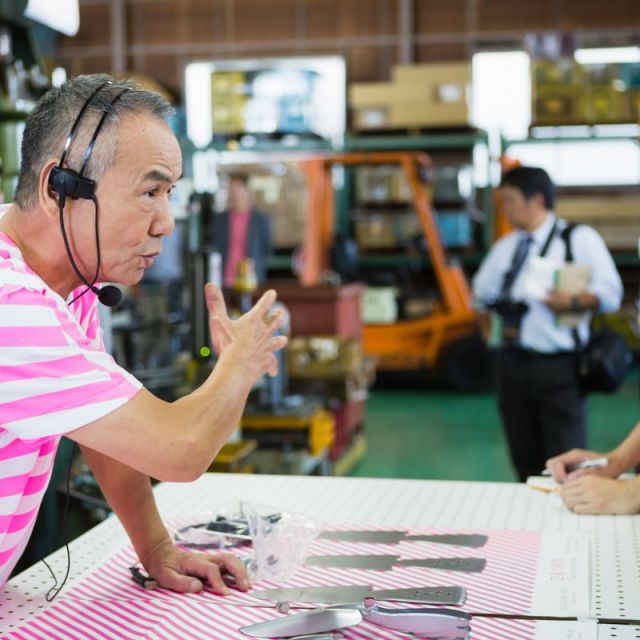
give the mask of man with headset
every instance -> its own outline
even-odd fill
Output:
[[[145,569],[161,585],[177,591],[199,592],[203,580],[219,593],[228,593],[222,574],[232,573],[239,588],[249,588],[246,573],[237,559],[227,554],[208,556],[178,550],[173,544],[159,516],[148,477],[169,481],[191,481],[203,473],[237,424],[251,386],[261,375],[278,371],[274,352],[284,347],[286,338],[272,336],[283,319],[270,311],[276,296],[269,290],[245,316],[230,322],[219,290],[208,284],[205,290],[212,340],[220,358],[208,379],[192,393],[170,404],[154,397],[104,351],[97,315],[97,300],[112,307],[121,296],[114,286],[98,288],[98,281],[135,285],[162,249],[162,240],[174,227],[169,204],[171,189],[181,174],[181,149],[166,122],[171,108],[159,95],[144,91],[131,82],[116,82],[105,76],[81,76],[47,92],[27,119],[22,144],[22,163],[15,201],[0,218],[0,585],[4,583],[27,544],[50,473],[59,438],[64,434],[80,446],[108,501],[121,520]]]

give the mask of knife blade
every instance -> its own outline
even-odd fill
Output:
[[[469,572],[473,573],[482,571],[486,564],[486,560],[481,558],[452,558],[402,559],[398,556],[388,555],[318,555],[316,556],[308,556],[305,561],[305,565],[326,568],[348,568],[361,569],[390,570],[395,566],[419,567],[444,570]]]
[[[484,546],[488,540],[488,536],[480,534],[416,534],[414,535],[407,535],[403,540],[409,542],[428,542],[472,547],[477,548]]]
[[[373,598],[378,601],[386,600],[427,604],[452,605],[462,605],[466,600],[466,590],[461,587],[452,586],[434,587],[418,587],[395,589],[383,589],[375,590],[369,585],[351,585],[347,586],[318,586],[268,589],[253,592],[252,595],[260,599],[276,602],[292,602],[337,604],[344,603],[362,602],[367,598]]]
[[[361,612],[358,608],[322,609],[290,615],[285,617],[269,621],[241,627],[240,630],[243,634],[257,638],[290,638],[303,635],[321,634],[353,626],[359,624],[364,619]]]
[[[336,541],[348,541],[368,543],[397,544],[406,538],[407,531],[377,531],[355,530],[346,530],[344,531],[323,531],[319,537],[320,539]]]
[[[482,558],[431,558],[427,559],[402,559],[398,560],[397,565],[402,566],[431,568],[433,569],[474,573],[482,572],[486,565],[486,559]]]

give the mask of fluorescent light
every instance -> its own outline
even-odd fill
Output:
[[[633,46],[627,47],[598,48],[580,49],[576,49],[574,56],[576,61],[582,64],[626,63],[635,62],[640,62],[640,47]]]
[[[27,7],[23,13],[26,17],[45,25],[68,36],[75,36],[79,28],[79,4],[78,0],[58,0],[54,3],[49,0],[29,0]]]

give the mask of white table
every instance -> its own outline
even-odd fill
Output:
[[[593,547],[592,586],[592,616],[601,621],[633,620],[635,624],[598,625],[598,640],[637,640],[640,636],[640,554],[640,516],[576,516],[568,511],[557,496],[535,491],[523,485],[506,483],[456,482],[221,474],[209,474],[189,485],[166,483],[158,486],[155,491],[163,517],[190,516],[233,500],[242,499],[277,506],[281,509],[300,513],[324,522],[409,528],[423,527],[486,529],[510,529],[540,531],[586,532],[592,534]],[[0,600],[0,630],[9,631],[47,607],[43,596],[51,585],[51,577],[41,562],[9,581]],[[98,564],[107,559],[128,540],[116,518],[112,517],[71,543],[72,571],[67,588],[72,586]],[[51,555],[51,564],[58,575],[62,574],[67,563],[64,549]]]

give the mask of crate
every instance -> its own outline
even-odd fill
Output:
[[[301,287],[298,283],[272,283],[278,294],[278,299],[288,308],[291,319],[291,336],[325,335],[329,334],[345,337],[362,338],[362,326],[360,309],[363,290],[363,284],[355,283],[334,287],[327,286],[309,287]]]
[[[332,411],[335,423],[335,438],[329,452],[329,456],[330,460],[335,461],[351,444],[355,435],[361,430],[365,420],[366,404],[365,400],[346,402]]]
[[[621,70],[619,65],[615,63],[603,63],[601,64],[588,64],[582,65],[582,69],[584,76],[584,85],[591,87],[613,87],[614,82],[619,79]]]
[[[308,336],[306,337],[294,337],[289,342],[286,352],[288,374],[292,378],[319,379],[341,379],[362,369],[363,359],[362,343],[360,339],[334,336]]]
[[[393,249],[397,244],[396,218],[393,214],[377,213],[369,213],[359,216],[355,221],[355,230],[357,243],[361,249]]]
[[[531,67],[532,81],[534,85],[557,85],[561,86],[578,85],[582,84],[584,75],[582,66],[571,58],[561,58],[554,60],[536,60],[531,63]]]
[[[585,122],[593,124],[604,123],[620,123],[628,120],[627,108],[628,102],[627,97],[624,92],[618,90],[612,87],[599,87],[591,86],[584,92],[584,108]]]
[[[532,110],[533,125],[558,125],[584,122],[584,116],[582,94],[580,88],[549,85],[539,85],[534,88],[534,96]]]

